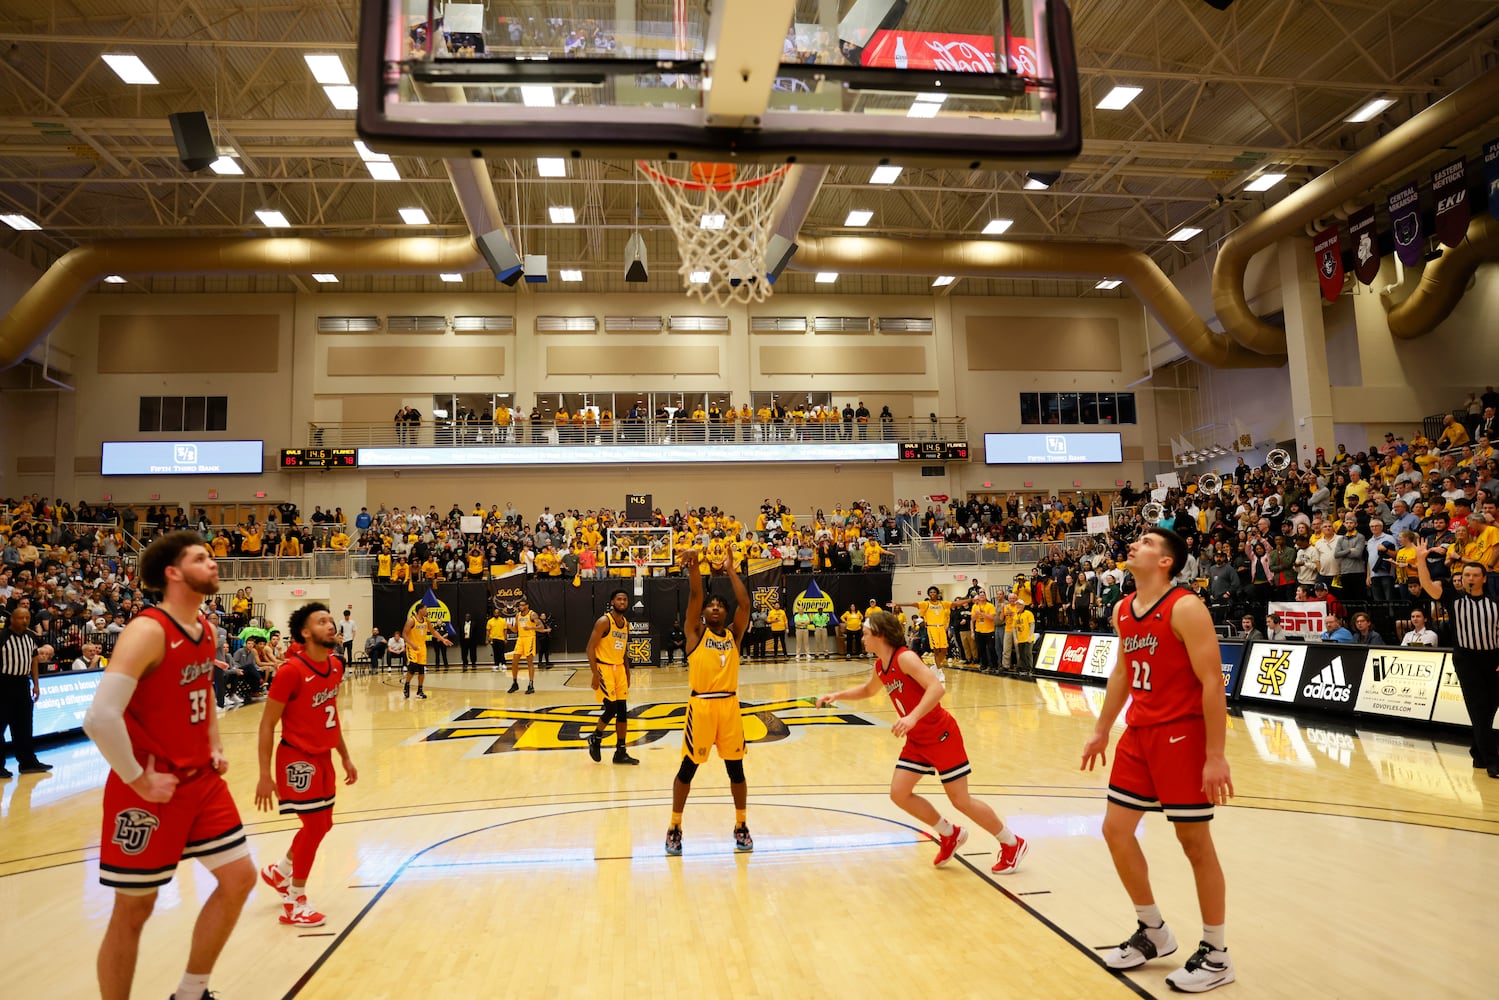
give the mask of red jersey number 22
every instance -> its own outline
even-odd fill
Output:
[[[1133,689],[1148,691],[1152,690],[1150,677],[1151,667],[1147,661],[1131,660],[1132,676],[1132,681],[1131,685]]]

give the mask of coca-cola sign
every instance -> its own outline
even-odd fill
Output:
[[[996,68],[995,41],[991,36],[907,31],[879,31],[860,54],[860,64],[871,67],[985,74],[993,74],[1005,70],[1026,77],[1040,77],[1040,62],[1034,40],[1020,37],[1009,38],[1009,66]]]

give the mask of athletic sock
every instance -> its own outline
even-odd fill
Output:
[[[682,823],[683,812],[673,812],[671,815],[671,821],[670,825],[674,827],[680,827]]]
[[[1018,838],[1006,824],[1002,828],[997,837],[1001,844],[1005,846],[1013,846],[1018,842]]]
[[[1226,952],[1225,924],[1217,925],[1203,925],[1203,939],[1215,952]]]
[[[949,820],[944,817],[939,819],[938,823],[935,826],[936,831],[939,835],[944,837],[953,835],[953,827]]]
[[[747,825],[747,809],[735,809],[736,825]]]
[[[209,974],[198,975],[185,972],[174,994],[174,1000],[200,1000],[206,991],[209,980]]]
[[[1163,926],[1164,920],[1157,904],[1149,904],[1144,906],[1136,905],[1135,910],[1138,920],[1150,929],[1157,929]]]
[[[276,865],[277,869],[282,876],[289,879],[292,875],[293,871],[293,862],[289,855],[279,861]]]

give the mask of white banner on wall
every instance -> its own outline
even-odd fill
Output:
[[[1269,612],[1279,614],[1282,628],[1287,632],[1298,636],[1319,635],[1325,630],[1324,619],[1326,612],[1326,605],[1321,602],[1270,602],[1268,608]]]

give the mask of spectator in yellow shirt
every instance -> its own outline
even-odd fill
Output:
[[[848,658],[856,658],[862,654],[862,632],[863,616],[855,604],[850,603],[847,611],[839,618],[844,632],[844,655]]]
[[[971,621],[978,653],[980,672],[991,673],[997,672],[998,652],[996,645],[996,624],[998,617],[998,608],[984,595],[971,606]]]
[[[1035,623],[1035,616],[1030,610],[1022,605],[1014,617],[1014,625],[1013,629],[1015,648],[1018,655],[1019,669],[1022,674],[1029,674],[1033,668],[1033,646]]]
[[[767,614],[767,625],[770,631],[770,650],[769,655],[781,658],[787,657],[786,635],[787,627],[787,614],[779,605],[775,598],[771,598],[771,607]]]
[[[351,541],[350,536],[345,533],[342,529],[338,529],[329,537],[329,544],[330,548],[339,551],[347,550]]]

